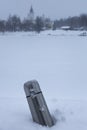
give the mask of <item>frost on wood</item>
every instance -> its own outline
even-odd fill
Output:
[[[33,81],[29,81],[24,84],[24,88],[26,95],[27,99],[31,112],[33,120],[34,121],[37,123],[41,124],[42,125],[48,126],[50,127],[54,125],[54,123],[49,111],[44,98],[39,85],[37,81],[35,80],[31,80]]]

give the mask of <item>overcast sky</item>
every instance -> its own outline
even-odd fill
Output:
[[[9,14],[12,14],[10,15],[16,14],[22,18],[26,17],[29,11],[31,5],[32,5],[35,13],[35,16],[40,15],[40,16],[44,14],[46,17],[50,17],[52,19],[67,18],[65,17],[71,16],[75,16],[83,13],[87,13],[87,0],[0,0],[0,19],[4,19],[8,18]]]

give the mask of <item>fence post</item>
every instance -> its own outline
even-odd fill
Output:
[[[32,115],[33,121],[42,125],[48,126],[50,127],[54,125],[54,123],[49,111],[44,98],[38,82],[35,80],[31,80],[33,81],[29,81],[24,84],[24,88],[25,92],[29,107],[30,107],[30,110]]]

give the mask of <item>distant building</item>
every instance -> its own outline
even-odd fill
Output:
[[[33,22],[34,20],[34,11],[32,5],[31,7],[28,15],[28,19]]]
[[[62,30],[66,30],[67,32],[67,30],[71,30],[71,27],[69,26],[62,26],[61,28]]]

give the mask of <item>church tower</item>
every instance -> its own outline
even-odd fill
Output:
[[[34,21],[34,11],[32,5],[31,7],[28,15],[28,19],[32,21]]]

